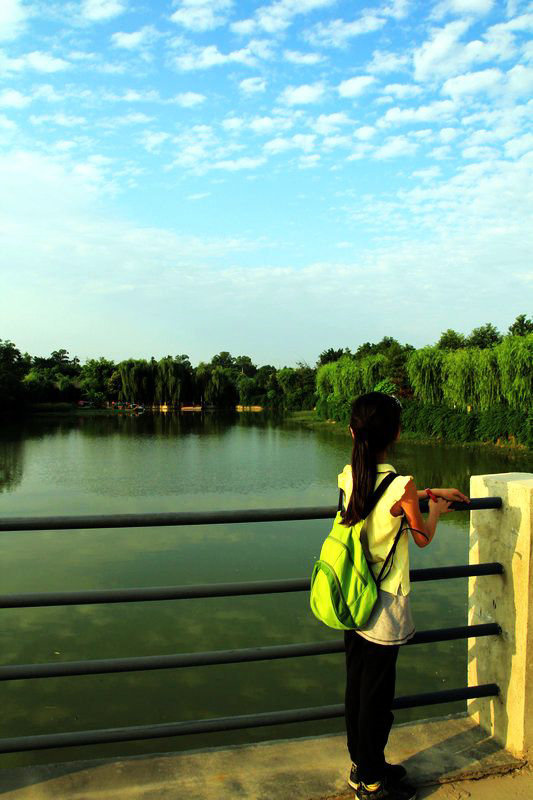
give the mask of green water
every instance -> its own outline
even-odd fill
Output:
[[[82,415],[34,417],[22,423],[4,424],[0,436],[0,512],[1,516],[200,510],[335,504],[337,474],[349,459],[349,440],[339,435],[247,415],[225,418],[195,415],[135,417]],[[328,526],[325,521],[239,525],[1,534],[1,593],[209,583],[309,576]],[[124,674],[6,682],[0,685],[0,737],[157,723],[342,703],[344,678],[342,654],[246,664]],[[338,636],[311,617],[305,592],[285,595],[1,611],[2,664],[35,663],[201,651],[325,640]],[[419,487],[453,485],[467,492],[470,474],[531,470],[529,457],[483,448],[459,448],[399,442],[390,459],[400,472],[413,474]],[[342,731],[342,720],[103,746],[52,750],[0,757],[1,766],[156,752]],[[466,685],[466,642],[405,647],[399,656],[398,695]],[[413,584],[412,601],[418,629],[466,624],[466,580]],[[411,548],[412,567],[467,563],[468,515],[457,513],[444,518],[430,549]],[[397,721],[460,710],[461,703],[399,712]]]

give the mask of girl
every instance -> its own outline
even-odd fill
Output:
[[[416,794],[415,789],[405,782],[406,771],[402,766],[386,764],[384,752],[393,720],[391,708],[394,699],[396,664],[399,647],[411,638],[415,631],[409,603],[409,580],[408,529],[418,547],[426,547],[434,537],[440,514],[450,510],[450,500],[469,501],[458,489],[437,489],[418,491],[411,476],[398,476],[390,484],[368,517],[364,527],[361,541],[370,567],[377,577],[399,534],[393,557],[389,561],[379,586],[378,600],[367,623],[361,629],[345,631],[345,642],[347,677],[345,707],[348,747],[352,762],[349,784],[354,788],[357,800],[412,800]],[[401,404],[395,397],[378,392],[373,392],[359,397],[353,404],[350,426],[353,442],[352,462],[339,476],[339,487],[344,495],[343,523],[351,526],[362,518],[365,502],[387,474],[396,470],[387,462],[387,448],[400,437]],[[429,515],[425,521],[419,509],[419,499],[430,497]],[[405,531],[398,534],[405,518]]]

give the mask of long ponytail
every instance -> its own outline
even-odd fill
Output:
[[[390,395],[378,392],[373,392],[359,397],[353,404],[350,422],[350,426],[353,436],[353,446],[351,463],[353,486],[352,492],[342,516],[344,525],[353,525],[363,518],[365,504],[374,490],[377,474],[377,455],[388,447],[396,438],[400,428],[401,406],[398,400]]]

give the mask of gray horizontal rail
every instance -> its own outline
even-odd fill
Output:
[[[166,526],[184,526],[217,524],[286,521],[335,518],[337,506],[317,506],[315,507],[230,510],[225,511],[131,514],[32,517],[7,517],[0,520],[0,531],[27,531],[101,529]],[[470,503],[454,502],[452,508],[458,511],[485,510],[501,508],[502,502],[500,497],[472,498]],[[421,511],[428,510],[428,500],[420,500]]]
[[[78,661],[4,666],[0,668],[0,681],[36,679],[169,669],[209,666],[234,663],[246,663],[260,661],[329,654],[344,652],[344,641],[340,639],[334,641],[260,647],[192,653]],[[447,641],[501,634],[501,628],[497,623],[420,631],[407,643],[411,645]]]
[[[22,752],[47,749],[174,737],[185,735],[264,727],[276,725],[339,718],[344,716],[344,705],[338,704],[319,707],[217,718],[160,724],[64,733],[0,739],[0,753]],[[393,708],[398,709],[424,706],[476,698],[497,696],[500,690],[495,683],[401,697],[394,699]]]
[[[104,590],[91,590],[71,592],[22,593],[16,594],[0,595],[0,609],[114,603],[193,599],[310,591],[310,578],[280,580],[210,584],[203,584],[187,586],[144,587]],[[430,568],[409,571],[412,582],[488,575],[503,574],[503,566],[496,562],[477,564]]]

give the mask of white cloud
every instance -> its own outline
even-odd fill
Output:
[[[4,130],[15,130],[17,126],[13,121],[4,115],[0,113],[0,128]]]
[[[252,19],[245,19],[232,23],[229,28],[235,33],[241,35],[249,35],[253,33],[256,29],[256,22]]]
[[[270,34],[278,33],[287,29],[295,16],[305,14],[314,10],[330,6],[334,4],[337,0],[276,0],[276,2],[258,8],[253,17],[235,22],[230,27],[234,33],[247,35],[257,30],[261,30]]]
[[[22,93],[17,90],[9,89],[4,89],[0,94],[0,107],[6,107],[10,108],[21,109],[27,106],[31,102],[31,98],[22,94]]]
[[[85,124],[87,120],[82,116],[69,115],[62,113],[50,115],[30,115],[30,121],[32,125],[50,124],[65,127],[78,127]]]
[[[445,82],[441,91],[455,99],[467,95],[471,95],[492,90],[502,82],[503,74],[500,69],[493,68],[457,76],[449,79]]]
[[[169,134],[165,132],[159,132],[145,131],[141,138],[141,142],[147,151],[151,153],[158,152],[164,142],[169,139]]]
[[[181,25],[189,30],[197,32],[203,32],[214,29],[225,23],[227,19],[227,12],[231,9],[233,4],[232,0],[179,0],[174,4],[179,6],[177,10],[170,17],[171,21]]]
[[[443,0],[438,4],[434,10],[433,15],[438,18],[451,14],[464,16],[469,15],[482,16],[489,13],[492,9],[494,4],[494,0]]]
[[[335,132],[341,127],[352,122],[345,112],[336,112],[329,114],[321,114],[312,124],[313,130],[320,135],[327,136]]]
[[[159,35],[155,28],[150,24],[136,31],[130,33],[120,32],[113,33],[111,37],[112,43],[115,47],[128,50],[134,50],[152,43]]]
[[[15,38],[23,31],[25,22],[28,15],[28,10],[20,0],[3,0],[0,4],[0,40],[10,40]]]
[[[443,127],[439,132],[439,138],[442,142],[446,144],[454,140],[457,136],[458,132],[455,128],[449,127]]]
[[[441,168],[437,165],[431,167],[419,170],[413,171],[412,176],[420,179],[424,182],[428,182],[432,181],[437,178],[441,175]]]
[[[376,78],[366,75],[351,78],[341,82],[337,88],[338,92],[341,97],[350,98],[357,97],[363,93],[367,88],[375,82]]]
[[[383,89],[383,95],[391,95],[395,98],[400,99],[404,99],[418,96],[422,91],[421,87],[414,84],[403,84],[396,83],[392,84],[387,84]]]
[[[47,73],[52,73],[64,70],[70,66],[68,62],[61,58],[54,57],[51,54],[39,51],[33,51],[24,56],[24,60],[29,67],[37,71]]]
[[[506,73],[506,88],[509,93],[517,96],[522,95],[529,96],[533,90],[533,68],[518,64],[517,64]]]
[[[356,138],[362,141],[367,141],[371,139],[376,133],[376,129],[372,126],[362,126],[355,130],[354,134]]]
[[[201,104],[205,102],[206,96],[202,94],[192,91],[188,91],[176,95],[174,99],[176,103],[182,107],[187,108],[191,108]]]
[[[413,155],[418,147],[417,143],[412,141],[405,136],[396,136],[388,138],[385,143],[374,151],[373,157],[379,160],[383,160],[391,158],[396,158],[402,156],[406,156]]]
[[[341,47],[346,46],[349,40],[357,36],[373,32],[383,27],[386,23],[386,18],[372,11],[365,11],[358,19],[350,22],[340,19],[333,20],[327,23],[319,23],[309,31],[306,38],[313,44],[322,46]]]
[[[34,51],[14,58],[10,58],[0,51],[0,69],[4,76],[13,72],[19,72],[25,69],[32,69],[39,72],[50,73],[61,71],[71,66],[65,59],[55,57],[48,53],[39,51]]]
[[[264,157],[241,157],[236,159],[223,160],[217,161],[212,164],[212,168],[230,171],[237,171],[254,169],[264,164],[266,160]]]
[[[255,133],[261,135],[271,134],[276,131],[283,131],[288,130],[293,127],[294,121],[289,117],[274,117],[265,116],[261,117],[256,117],[251,120],[248,127]]]
[[[472,24],[472,19],[460,19],[449,23],[442,28],[434,29],[430,38],[414,51],[413,58],[416,80],[425,81],[433,81],[439,78],[451,77],[466,71],[473,65],[494,61],[505,61],[516,55],[516,44],[512,31],[511,22],[490,26],[480,39],[473,39],[465,43],[460,40]],[[531,23],[520,23],[520,29],[526,29],[529,24],[533,23],[533,15],[531,15]]]
[[[174,58],[174,63],[177,68],[183,71],[190,71],[209,68],[230,63],[241,63],[250,66],[255,66],[257,60],[256,55],[249,43],[247,47],[227,53],[222,53],[216,45],[208,45],[204,47],[197,47],[191,46],[189,50],[179,55]]]
[[[222,123],[222,127],[227,131],[232,132],[237,132],[241,131],[244,126],[244,119],[237,117],[229,117],[224,119]]]
[[[132,112],[126,114],[120,115],[110,118],[101,120],[100,124],[103,129],[112,130],[123,126],[132,125],[144,125],[152,122],[154,118],[141,112]]]
[[[395,107],[388,110],[378,123],[380,127],[396,124],[401,124],[423,122],[438,122],[442,120],[446,120],[456,112],[456,104],[451,100],[445,100],[441,101],[435,101],[427,105],[416,108],[403,108]]]
[[[277,137],[265,143],[263,150],[270,155],[274,155],[282,153],[292,149],[300,149],[306,152],[312,151],[315,145],[316,135],[311,135],[297,134],[289,138]]]
[[[511,139],[505,143],[505,151],[506,155],[512,158],[516,158],[528,152],[533,152],[533,133],[526,133],[521,136]]]
[[[282,93],[280,97],[281,102],[289,106],[307,104],[311,104],[320,101],[324,95],[325,89],[323,82],[319,82],[312,84],[305,84],[298,86],[288,86]]]
[[[126,3],[121,0],[83,0],[81,7],[82,16],[88,20],[93,21],[104,21],[115,17],[122,13],[126,10]]]
[[[383,6],[380,10],[381,14],[392,17],[396,19],[404,19],[408,14],[413,0],[391,0],[388,5]]]
[[[324,56],[322,54],[309,52],[305,53],[299,51],[285,50],[284,53],[284,57],[286,61],[299,65],[314,65],[320,63],[324,60]]]
[[[399,54],[391,52],[377,50],[373,52],[372,60],[367,64],[366,68],[367,72],[378,74],[385,74],[391,72],[396,72],[405,69],[409,61],[409,57],[405,54]]]
[[[239,83],[239,87],[245,94],[250,95],[258,93],[264,92],[266,88],[266,82],[263,78],[259,77],[254,77],[250,78],[244,79]]]
[[[320,159],[320,154],[313,154],[311,155],[306,155],[300,156],[298,163],[299,167],[303,169],[311,168],[317,166]]]

